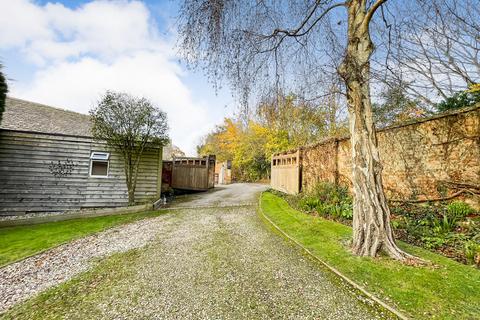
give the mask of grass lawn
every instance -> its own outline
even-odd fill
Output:
[[[164,213],[167,211],[152,211],[147,212],[86,218],[24,226],[19,226],[0,228],[0,266],[4,265],[66,242],[122,224],[145,218],[154,217]]]
[[[418,267],[408,266],[386,257],[382,257],[374,259],[370,258],[353,256],[348,249],[348,242],[351,237],[351,228],[339,223],[308,215],[291,208],[285,200],[268,192],[262,194],[261,207],[265,215],[269,217],[281,229],[314,253],[318,257],[381,299],[415,319],[480,319],[480,270],[459,263],[444,257],[404,243],[398,243],[403,250],[432,262],[436,266]]]

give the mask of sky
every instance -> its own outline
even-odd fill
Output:
[[[0,0],[0,60],[8,80],[10,96],[87,114],[106,90],[120,91],[148,98],[157,106],[167,112],[169,118],[170,136],[173,142],[189,155],[196,155],[195,147],[208,132],[226,116],[231,116],[235,110],[235,102],[227,88],[216,92],[201,71],[189,70],[182,61],[178,53],[175,24],[179,4],[175,0],[154,1],[133,1],[123,0],[113,1],[97,0],[91,1],[69,0],[42,1],[24,0]]]

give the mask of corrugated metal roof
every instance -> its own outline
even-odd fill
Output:
[[[75,112],[49,106],[16,98],[7,97],[6,102],[6,107],[2,117],[3,118],[0,124],[0,129],[37,132],[42,133],[60,134],[78,136],[91,136],[91,122],[89,116]]]

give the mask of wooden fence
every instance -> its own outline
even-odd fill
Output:
[[[300,192],[301,186],[301,154],[300,150],[295,150],[297,151],[281,153],[273,155],[271,165],[271,187],[280,191],[291,194],[296,194]]]
[[[210,156],[202,158],[182,157],[173,159],[172,176],[172,188],[176,189],[193,190],[206,190],[214,187],[215,156]]]

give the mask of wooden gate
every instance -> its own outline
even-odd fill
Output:
[[[203,158],[181,157],[173,159],[172,176],[172,188],[188,190],[206,190],[214,187],[215,156],[209,156]]]
[[[272,155],[271,170],[271,188],[290,194],[296,194],[300,192],[301,186],[301,154],[300,149],[292,152],[279,153]]]

